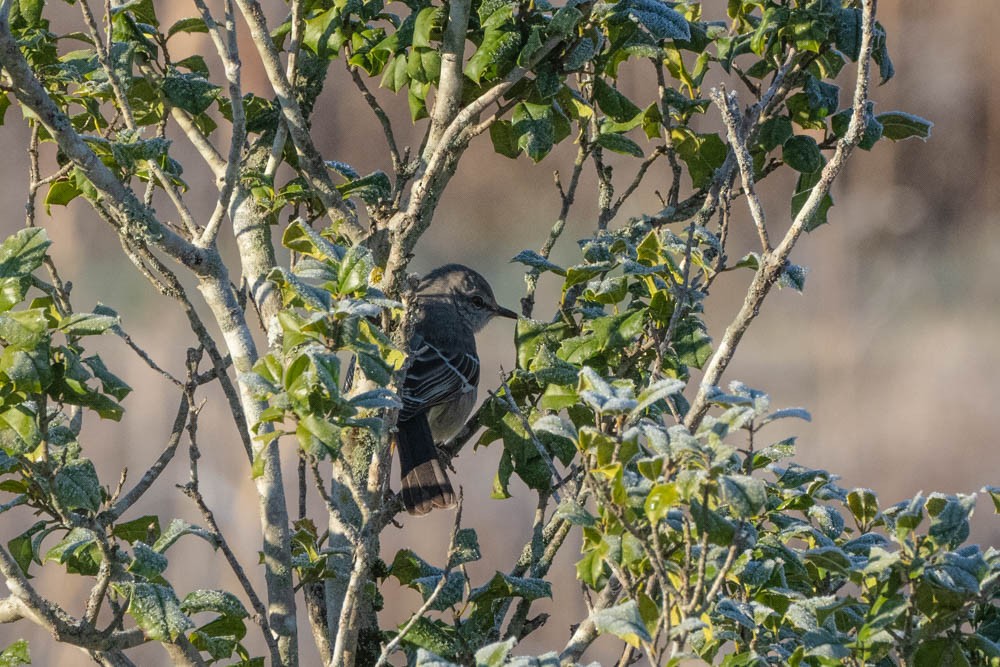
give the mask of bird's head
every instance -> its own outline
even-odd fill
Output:
[[[463,265],[457,264],[447,264],[432,271],[422,278],[417,289],[418,300],[437,300],[453,302],[458,316],[476,333],[491,319],[496,316],[517,319],[517,313],[501,306],[497,303],[491,286],[481,274]]]

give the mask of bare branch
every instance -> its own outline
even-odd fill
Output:
[[[332,220],[341,222],[342,230],[352,242],[358,243],[365,238],[366,232],[357,219],[356,214],[344,201],[332,183],[324,162],[312,140],[305,117],[296,99],[293,88],[281,66],[277,50],[271,38],[261,6],[257,0],[236,0],[248,24],[253,41],[261,58],[265,71],[281,105],[282,114],[292,140],[300,156],[304,173],[312,189],[322,202]]]
[[[197,422],[199,409],[191,411],[187,423],[189,438],[190,482],[179,488],[194,501],[213,536],[217,545],[222,551],[231,569],[243,588],[255,612],[253,620],[261,627],[263,636],[268,646],[273,664],[283,664],[277,641],[269,626],[269,617],[266,608],[254,589],[236,556],[229,545],[215,519],[214,514],[207,505],[199,487],[197,462],[201,456],[197,443]],[[194,388],[189,383],[185,397],[188,403],[193,402]],[[189,374],[194,375],[194,363],[189,360]]]
[[[557,171],[554,175],[555,183],[560,195],[561,203],[560,212],[550,231],[549,235],[539,254],[547,260],[555,244],[563,232],[570,210],[574,202],[577,188],[589,150],[589,145],[580,137],[580,144],[568,186],[564,191]],[[526,295],[521,299],[522,313],[527,318],[531,317],[535,303],[534,297],[541,272],[538,268],[533,268],[525,275],[526,289]]]
[[[731,147],[735,154],[741,176],[743,188],[747,197],[747,202],[759,236],[762,255],[772,251],[766,227],[766,216],[755,188],[753,172],[753,160],[748,147],[746,134],[741,123],[737,118],[738,108],[735,92],[728,94],[724,90],[714,89],[710,92],[710,97],[719,110],[726,129]]]
[[[99,521],[106,526],[111,524],[120,517],[145,494],[170,462],[174,455],[190,413],[190,407],[186,393],[182,396],[166,447],[157,459],[133,488],[122,497],[110,508],[100,515]]]
[[[132,112],[131,106],[120,79],[110,61],[109,50],[101,39],[97,25],[87,0],[80,0],[81,11],[93,41],[97,58],[107,76],[116,100],[116,107],[131,132],[137,132],[139,128]],[[178,188],[174,185],[155,160],[151,160],[147,163],[179,213],[188,233],[193,239],[196,235],[198,227]]]
[[[735,354],[736,347],[749,326],[756,317],[763,301],[784,270],[792,249],[806,226],[812,219],[864,132],[872,51],[874,46],[874,33],[876,0],[863,0],[862,33],[851,119],[846,134],[838,143],[835,152],[821,172],[820,178],[781,241],[772,252],[761,258],[761,264],[749,287],[742,307],[728,327],[718,347],[706,367],[699,390],[685,418],[685,425],[692,431],[697,428],[708,409],[708,397]]]
[[[448,3],[449,12],[447,24],[443,35],[441,51],[441,65],[439,82],[431,115],[431,127],[427,145],[431,151],[437,146],[441,137],[460,109],[465,78],[463,71],[463,59],[471,5],[471,0],[453,0]]]
[[[228,94],[232,111],[232,131],[226,169],[222,179],[222,184],[214,211],[197,243],[202,247],[214,245],[223,219],[229,209],[235,189],[241,163],[240,156],[246,137],[246,118],[242,97],[240,75],[241,66],[240,62],[232,0],[225,0],[225,28],[221,28],[216,24],[202,0],[194,0],[212,36],[223,63],[228,84]]]

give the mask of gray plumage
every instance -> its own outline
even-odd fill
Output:
[[[477,272],[460,264],[448,264],[429,273],[420,282],[416,293],[413,332],[409,345],[412,358],[401,393],[403,405],[399,417],[397,438],[401,464],[401,495],[407,510],[412,514],[425,514],[435,507],[454,507],[455,496],[449,480],[437,456],[436,443],[444,443],[461,429],[475,404],[480,370],[474,335],[494,316],[517,318],[516,313],[498,305],[488,282]]]

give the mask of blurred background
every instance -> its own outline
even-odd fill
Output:
[[[886,506],[923,491],[970,493],[1000,481],[1000,450],[995,443],[1000,400],[1000,214],[1000,88],[1000,50],[987,38],[1000,30],[995,3],[972,0],[882,0],[879,11],[896,67],[895,79],[871,91],[879,112],[902,109],[935,122],[930,141],[881,142],[870,152],[857,151],[835,187],[830,223],[801,240],[791,260],[810,269],[804,296],[787,289],[771,293],[725,377],[769,391],[774,406],[803,406],[812,412],[813,422],[774,426],[774,439],[797,434],[799,462],[837,473],[844,487],[872,487]],[[410,267],[421,273],[451,260],[470,264],[490,278],[502,303],[517,308],[524,289],[522,267],[507,261],[524,248],[540,248],[559,209],[551,172],[569,169],[575,147],[563,144],[539,165],[495,156],[484,136],[466,154]],[[74,282],[73,305],[83,311],[101,302],[119,311],[125,330],[165,368],[182,374],[185,349],[195,343],[177,304],[157,295],[124,258],[115,236],[80,202],[39,216],[55,241],[51,251],[64,279]],[[91,343],[110,368],[135,388],[122,423],[89,421],[82,442],[105,482],[113,487],[123,466],[137,479],[164,447],[178,402],[174,390],[113,337]],[[200,430],[202,488],[228,538],[261,587],[254,565],[259,542],[256,495],[220,393],[209,391]],[[475,585],[510,567],[530,531],[532,496],[520,485],[506,502],[488,499],[501,448],[496,445],[460,456],[453,479],[465,489],[464,525],[477,529],[485,557],[469,568]],[[314,118],[314,134],[325,157],[351,163],[360,173],[389,168],[379,127],[337,60]],[[573,573],[578,543],[568,543],[554,568],[555,596],[534,608],[553,615],[548,625],[520,646],[517,653],[562,649],[571,626],[585,615]],[[23,225],[27,131],[17,109],[10,109],[0,135],[0,149],[6,155],[0,204],[9,213],[0,224],[4,237]],[[223,560],[199,539],[186,538],[171,549],[168,575],[181,595],[196,588],[239,588]],[[383,557],[390,561],[397,548],[409,546],[430,562],[443,562],[453,514],[440,511],[384,533]],[[158,513],[165,526],[173,516],[200,523],[196,509],[172,485],[187,481],[186,451],[180,450],[173,464],[131,515]],[[83,652],[55,645],[46,634],[23,622],[0,627],[0,647],[21,636],[29,638],[35,665],[88,664]],[[513,368],[512,324],[495,321],[481,337],[482,391],[497,384],[499,370]],[[732,272],[716,281],[707,308],[710,331],[717,340],[742,301],[750,272]],[[214,204],[210,177],[186,142],[177,141],[171,153],[184,164],[192,209],[206,217]],[[553,256],[556,262],[575,262],[575,240],[591,233],[596,221],[594,198],[582,195]],[[776,174],[761,185],[773,239],[787,226],[792,179]],[[36,585],[74,613],[81,613],[84,582],[35,567]],[[667,188],[667,165],[661,162],[619,218],[660,210],[653,190]],[[387,582],[383,626],[402,621],[420,604],[418,595]],[[988,498],[980,497],[972,540],[1000,547],[1000,528]],[[417,146],[420,137],[408,120],[405,99],[378,92],[395,122],[400,143]],[[244,90],[270,96],[248,37],[243,36]],[[749,218],[738,201],[731,258],[754,244]],[[14,510],[0,520],[0,538],[5,542],[32,523],[31,514]],[[202,34],[175,45],[174,59],[199,51],[212,63],[213,49]],[[167,24],[193,11],[186,3],[158,1],[161,22]],[[543,282],[535,314],[547,318],[555,302],[556,285]],[[135,655],[140,665],[168,664],[162,650],[150,646]],[[625,89],[641,101],[653,95],[634,75],[626,77]],[[305,666],[315,660],[304,616],[299,614]],[[585,658],[604,662],[618,657],[600,641]],[[286,480],[294,480],[294,443],[286,441]],[[64,22],[77,21],[74,7],[60,5]],[[725,9],[720,2],[706,4],[706,16]],[[157,202],[162,216],[173,216],[165,201]],[[627,184],[631,172],[623,170],[617,181]],[[273,20],[285,5],[274,3]],[[849,82],[840,104],[849,102]]]

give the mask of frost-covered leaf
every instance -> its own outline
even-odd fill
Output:
[[[633,409],[629,416],[630,422],[641,416],[644,410],[658,401],[675,394],[684,389],[685,385],[683,381],[673,378],[665,378],[652,384],[641,392],[637,398],[638,402],[637,406]]]
[[[634,647],[638,648],[643,641],[648,642],[652,640],[640,614],[638,605],[633,599],[623,604],[595,612],[591,617],[594,622],[599,634],[612,634]]]
[[[509,261],[516,262],[544,271],[549,271],[561,276],[566,276],[565,269],[553,263],[535,251],[527,250],[523,250]]]
[[[456,567],[471,562],[477,561],[481,559],[481,552],[476,531],[471,528],[461,528],[457,533],[453,550],[449,554],[449,567]]]
[[[402,407],[402,403],[397,395],[390,390],[384,388],[380,388],[359,394],[350,399],[350,404],[354,407],[360,409],[396,409]]]
[[[791,418],[801,419],[807,422],[811,422],[811,414],[803,408],[785,408],[770,413],[763,418],[760,422],[761,426],[768,423],[782,419]]]
[[[133,559],[126,569],[133,574],[148,579],[153,579],[162,573],[166,568],[168,564],[167,558],[162,554],[154,550],[143,542],[138,540],[133,546]]]
[[[213,548],[217,547],[217,541],[214,535],[205,529],[195,525],[186,522],[180,519],[174,519],[153,545],[153,549],[158,552],[163,553],[181,537],[185,535],[195,535],[205,540],[214,547]]]
[[[57,329],[68,335],[79,336],[98,335],[119,324],[119,319],[115,317],[90,313],[74,313],[61,321]]]
[[[171,588],[161,585],[141,582],[124,585],[116,585],[120,592],[131,594],[127,613],[132,616],[147,638],[152,640],[174,642],[182,633],[195,626],[181,609],[179,601]]]
[[[723,475],[719,480],[723,500],[728,503],[736,517],[745,518],[751,517],[761,512],[766,502],[766,488],[762,480],[743,475]]]
[[[89,459],[79,459],[60,467],[56,472],[54,480],[54,494],[63,508],[70,510],[84,510],[92,512],[98,511],[103,500],[99,480],[93,464]]]
[[[552,596],[551,584],[543,579],[515,577],[497,571],[490,581],[483,585],[472,590],[469,596],[469,600],[476,603],[479,607],[486,607],[495,600],[516,597],[532,600]]]
[[[196,614],[203,611],[213,611],[224,616],[230,616],[234,618],[246,618],[249,614],[240,599],[228,591],[209,589],[200,589],[186,594],[181,604],[181,610],[186,614]]]
[[[565,498],[557,508],[554,515],[555,517],[569,521],[571,524],[583,526],[592,526],[596,524],[597,519],[591,514],[581,505],[569,498]]]
[[[490,644],[478,650],[475,654],[475,661],[476,667],[502,667],[506,664],[507,658],[517,642],[517,638],[511,638],[507,640]]]
[[[925,140],[929,138],[931,130],[934,124],[930,121],[915,115],[898,111],[879,114],[874,118],[883,126],[883,137],[893,141],[897,141],[913,137]]]
[[[570,421],[558,415],[552,414],[548,414],[543,416],[536,420],[532,426],[534,431],[547,433],[557,437],[563,438],[572,442],[576,442],[578,435],[575,425]]]

